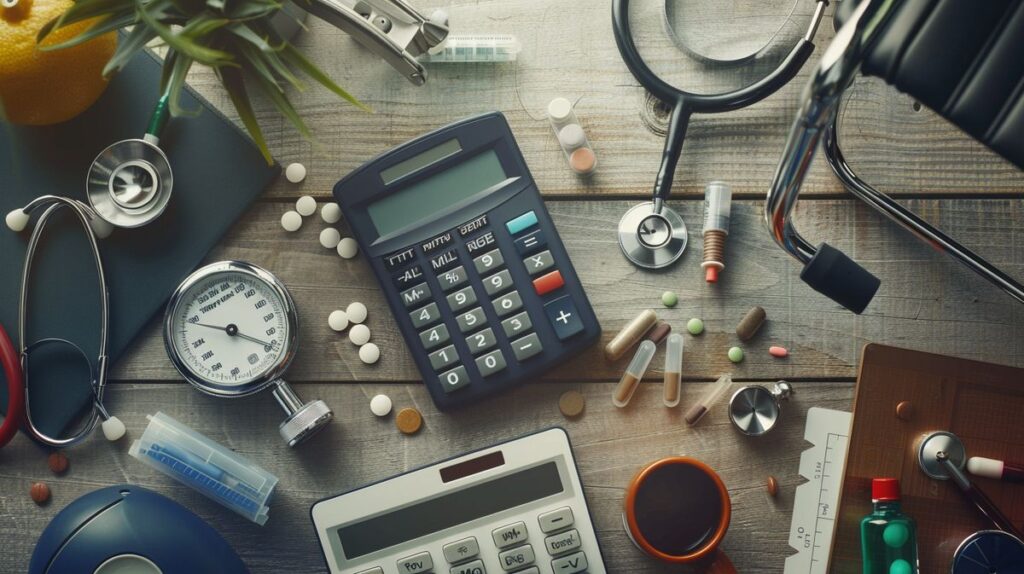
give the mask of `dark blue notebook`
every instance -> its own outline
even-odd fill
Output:
[[[160,141],[170,161],[174,175],[173,195],[167,210],[154,222],[139,229],[116,229],[111,236],[100,241],[111,305],[109,351],[112,362],[122,355],[150,319],[161,312],[168,296],[280,172],[279,166],[267,164],[249,137],[190,90],[181,97],[185,109],[203,109],[197,117],[172,118]],[[40,195],[55,194],[85,199],[86,172],[93,158],[113,141],[142,137],[158,95],[161,64],[152,54],[142,53],[114,78],[99,101],[85,113],[64,124],[46,127],[23,127],[0,124],[0,216]],[[80,227],[69,213],[52,218],[33,264],[27,317],[27,342],[46,337],[61,337],[79,344],[95,364],[99,331],[98,288],[92,256]],[[31,373],[31,393],[37,427],[52,435],[58,435],[90,402],[89,390],[80,377],[70,382],[71,373],[79,372],[71,361],[54,361]],[[16,344],[19,292],[26,245],[37,213],[27,229],[19,235],[0,225],[0,321]],[[0,387],[0,405],[6,405],[6,380]]]

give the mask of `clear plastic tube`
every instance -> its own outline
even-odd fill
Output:
[[[515,36],[507,34],[450,34],[444,43],[419,59],[424,62],[435,63],[508,62],[515,61],[521,49],[521,44]]]
[[[649,340],[644,340],[640,344],[636,352],[625,371],[613,394],[612,401],[615,406],[621,408],[627,406],[640,383],[656,351],[656,346],[654,342]]]
[[[680,401],[681,387],[681,371],[683,359],[684,339],[682,335],[677,333],[669,336],[666,345],[666,358],[664,372],[664,386],[663,399],[666,407],[674,407],[678,405]]]
[[[596,169],[596,156],[574,111],[572,102],[565,98],[555,98],[549,103],[547,111],[550,123],[568,162],[571,169],[581,175],[588,175]]]
[[[723,257],[725,240],[729,232],[732,192],[730,187],[722,181],[713,181],[707,185],[705,192],[703,237],[704,241],[702,268],[705,270],[706,282],[716,282],[720,271],[724,269]]]
[[[721,376],[687,412],[684,416],[685,421],[690,425],[696,424],[708,411],[729,389],[732,383],[731,375],[726,374]]]

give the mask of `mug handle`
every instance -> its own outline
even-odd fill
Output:
[[[737,570],[731,561],[724,552],[718,551],[712,560],[705,572],[705,574],[738,574]]]

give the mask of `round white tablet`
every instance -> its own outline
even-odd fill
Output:
[[[379,394],[372,397],[370,404],[371,413],[379,417],[383,417],[388,415],[392,409],[392,401],[387,395]]]
[[[303,181],[307,175],[307,171],[304,165],[300,163],[291,163],[286,167],[285,174],[287,180],[292,183],[299,183]]]
[[[289,232],[297,231],[302,226],[302,217],[297,211],[286,211],[281,218],[281,224],[284,229]]]
[[[337,229],[329,227],[322,230],[319,237],[320,242],[322,246],[328,249],[333,249],[337,247],[341,239],[340,233]]]
[[[369,328],[366,325],[358,324],[352,327],[349,331],[349,338],[352,343],[358,346],[363,346],[369,342],[371,335]]]
[[[296,203],[296,211],[303,216],[309,216],[315,213],[316,209],[316,200],[311,196],[301,196]]]
[[[321,216],[324,222],[331,224],[335,223],[341,219],[342,213],[338,204],[333,202],[330,202],[323,205],[321,209]]]
[[[337,246],[338,253],[342,258],[349,259],[355,257],[358,252],[358,245],[355,239],[350,237],[346,237],[341,239]]]
[[[373,343],[366,343],[360,347],[358,352],[360,360],[366,364],[374,364],[379,360],[381,352],[378,346]]]
[[[340,332],[346,329],[349,324],[349,319],[345,311],[339,309],[331,312],[328,319],[328,323],[330,328],[335,331]]]
[[[368,311],[366,306],[359,302],[353,302],[348,305],[346,309],[346,313],[350,321],[354,323],[363,323],[366,319],[368,315]]]

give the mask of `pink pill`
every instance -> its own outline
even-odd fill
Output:
[[[783,358],[788,356],[788,351],[786,348],[779,346],[772,346],[768,349],[771,356],[778,358]]]

